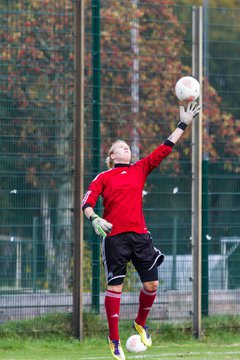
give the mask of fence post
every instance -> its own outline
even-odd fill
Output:
[[[92,3],[92,55],[93,77],[93,97],[92,101],[93,127],[92,152],[92,159],[93,175],[96,176],[100,171],[100,95],[101,91],[100,86],[100,77],[101,69],[100,71],[101,62],[100,55],[101,57],[100,32],[100,0],[93,0]],[[98,236],[93,231],[92,259],[92,310],[98,313],[100,310],[100,241]],[[95,207],[96,214],[100,211],[99,200]]]
[[[202,112],[200,112],[199,119],[193,120],[192,135],[192,248],[193,270],[193,333],[195,337],[200,338],[201,334],[201,281],[202,271],[201,267],[202,245]],[[193,7],[192,20],[192,71],[193,75],[200,83],[202,86],[202,7]],[[202,91],[198,102],[202,107]]]
[[[203,145],[203,151],[202,174],[202,192],[203,190],[202,199],[202,316],[208,316],[209,306],[209,263],[208,259],[209,251],[209,241],[210,237],[208,233],[209,231],[209,168],[209,156],[207,148]],[[203,70],[204,78],[208,78],[209,67],[208,62],[208,26],[209,28],[208,19],[208,0],[204,0],[203,3],[203,64]],[[209,109],[208,98],[209,98],[208,89],[205,89],[205,95],[204,106],[208,113]],[[204,131],[208,136],[209,130],[209,120],[207,117],[204,127]]]
[[[84,0],[75,0],[74,18],[75,22],[74,26],[75,46],[75,97],[74,102],[75,106],[74,117],[74,262],[73,307],[73,324],[75,336],[82,340],[83,334],[83,215],[81,209],[81,200],[83,197],[83,182],[84,160]]]

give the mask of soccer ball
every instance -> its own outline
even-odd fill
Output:
[[[197,100],[200,95],[200,85],[198,81],[194,78],[190,76],[187,76],[180,78],[177,82],[175,86],[175,91],[177,98],[181,101],[193,101]]]
[[[140,335],[131,335],[127,340],[126,345],[126,349],[130,352],[142,352],[146,350],[147,348],[141,341]]]

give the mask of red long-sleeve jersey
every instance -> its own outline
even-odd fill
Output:
[[[89,206],[94,207],[100,194],[103,198],[103,203],[104,209],[103,218],[113,225],[110,235],[115,235],[119,233],[128,232],[145,233],[148,231],[146,225],[142,208],[142,194],[145,182],[147,177],[153,169],[157,167],[162,161],[166,157],[171,153],[173,147],[163,144],[155,149],[151,154],[133,164],[115,164],[115,167],[107,171],[101,173],[91,182],[82,202],[82,210]]]

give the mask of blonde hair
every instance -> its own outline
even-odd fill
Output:
[[[108,152],[108,155],[106,159],[106,163],[109,170],[110,169],[114,167],[114,161],[111,157],[111,153],[112,155],[114,151],[114,145],[120,142],[122,142],[127,143],[123,140],[119,139],[114,142],[112,144]]]

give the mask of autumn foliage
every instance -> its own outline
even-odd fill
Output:
[[[1,76],[0,87],[1,98],[0,107],[0,118],[1,186],[4,190],[0,193],[2,234],[10,234],[13,230],[19,236],[32,237],[32,218],[38,216],[41,221],[42,252],[47,258],[47,274],[63,274],[58,283],[64,288],[70,287],[71,229],[73,189],[74,117],[74,81],[80,80],[75,78],[74,65],[74,0],[53,1],[49,0],[1,1],[0,8],[2,18],[0,29],[1,50],[0,55]],[[101,133],[101,170],[107,169],[104,162],[110,144],[117,138],[125,139],[137,151],[136,156],[142,157],[161,143],[175,128],[179,120],[178,109],[179,103],[174,93],[175,82],[182,76],[191,74],[192,41],[191,24],[191,8],[177,5],[171,0],[120,1],[116,0],[102,0],[101,5],[101,66],[99,70],[101,78],[101,119],[100,123]],[[203,86],[203,153],[209,157],[210,163],[218,163],[217,174],[235,174],[240,172],[239,158],[240,154],[240,119],[233,115],[230,107],[223,111],[223,100],[208,79],[204,77]],[[85,121],[84,130],[85,144],[85,172],[92,177],[91,161],[93,156],[92,141],[92,126],[93,122],[92,105],[93,83],[92,52],[92,1],[85,0]],[[172,178],[186,173],[189,180],[188,195],[181,198],[181,208],[189,214],[190,210],[191,152],[191,129],[187,129],[183,141],[179,142],[168,160],[161,165],[161,173]],[[227,214],[233,223],[233,214],[228,211],[216,213],[218,208],[224,208],[227,200],[218,193],[212,197],[213,216],[218,237],[235,233],[233,226],[220,227]],[[160,222],[168,229],[162,231],[162,238],[171,239],[172,208],[176,207],[175,199],[162,200],[169,190],[161,198],[161,208],[168,208]],[[157,233],[160,226],[158,197],[161,192],[149,194],[149,206],[158,210],[149,215]],[[181,236],[187,244],[189,234],[190,221],[181,214]],[[235,224],[239,223],[237,208],[237,197],[233,195],[229,202],[229,209],[235,201]],[[223,182],[222,190],[236,191],[238,182],[232,190],[230,183]],[[44,282],[44,287],[57,285],[56,277]],[[161,189],[168,186],[166,180]],[[185,178],[181,184],[185,186]]]
[[[143,156],[160,143],[174,130],[179,119],[178,110],[179,103],[174,95],[174,87],[177,80],[182,76],[191,74],[191,36],[189,24],[181,23],[178,16],[180,12],[172,1],[149,1],[139,2],[137,7],[137,1],[123,2],[114,2],[106,1],[102,3],[101,14],[101,110],[102,158],[106,153],[111,142],[117,138],[124,138],[131,144],[136,136],[140,151],[140,156]],[[231,160],[239,156],[239,121],[230,113],[221,110],[222,99],[205,78],[203,84],[203,152],[208,154],[211,161],[224,160],[223,169],[238,171],[240,170],[231,165]],[[190,131],[187,131],[184,142],[178,145],[171,156],[177,160],[188,158],[191,154]],[[91,49],[87,44],[86,62],[89,66],[89,76],[86,80],[89,89],[91,85]],[[166,164],[166,171],[179,172],[181,164],[176,161]],[[91,121],[90,112],[87,121]]]

